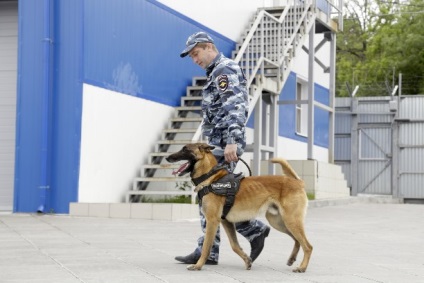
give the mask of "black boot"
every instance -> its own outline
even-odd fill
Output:
[[[175,260],[179,261],[186,264],[193,264],[197,263],[197,262],[200,257],[200,253],[196,252],[198,251],[196,249],[194,252],[186,256],[179,256],[175,257]],[[208,259],[205,264],[208,265],[217,265],[218,263],[217,261],[211,260]]]
[[[251,252],[250,257],[252,260],[252,262],[259,256],[262,251],[264,247],[265,238],[269,235],[270,229],[271,228],[267,226],[263,233],[257,237],[251,242],[250,241],[251,248]]]

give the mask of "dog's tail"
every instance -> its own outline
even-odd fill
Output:
[[[297,174],[292,168],[287,161],[281,158],[275,158],[271,159],[272,164],[273,163],[277,163],[281,165],[283,170],[284,174],[296,179],[301,179]]]

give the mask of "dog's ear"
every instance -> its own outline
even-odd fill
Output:
[[[207,144],[201,144],[200,147],[200,149],[206,152],[211,152],[215,147],[216,146],[212,146]]]

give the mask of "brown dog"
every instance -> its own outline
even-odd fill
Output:
[[[250,270],[252,263],[250,257],[243,251],[238,242],[234,223],[250,220],[264,213],[270,225],[279,231],[287,234],[294,239],[295,244],[287,263],[290,267],[296,259],[301,245],[304,255],[301,265],[292,272],[305,272],[308,265],[313,248],[306,238],[304,227],[304,222],[308,201],[304,188],[304,183],[284,159],[273,159],[272,163],[280,163],[286,176],[263,176],[247,177],[242,180],[233,205],[225,219],[221,219],[226,197],[212,193],[205,194],[202,200],[202,211],[206,219],[206,231],[201,256],[196,264],[188,266],[188,270],[200,270],[208,258],[212,244],[220,222],[221,222],[228,236],[232,249],[244,260],[246,269]],[[175,172],[180,176],[190,172],[191,178],[195,179],[212,171],[217,165],[216,157],[210,152],[214,147],[201,143],[188,144],[179,151],[168,156],[166,160],[172,163],[184,160],[188,161]],[[228,173],[224,168],[212,174],[207,179],[197,186],[195,191],[218,180]]]

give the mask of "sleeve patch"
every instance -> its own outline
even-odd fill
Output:
[[[229,84],[227,75],[222,75],[218,77],[218,87],[220,91],[224,91],[228,88],[228,84]]]

